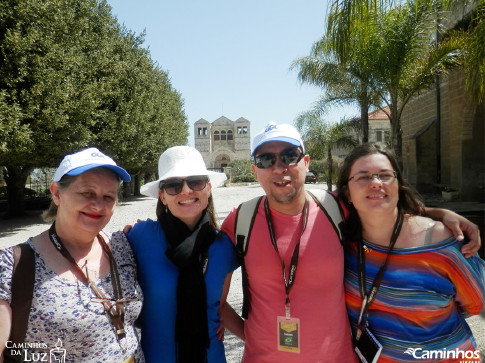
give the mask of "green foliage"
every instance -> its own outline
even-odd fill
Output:
[[[334,164],[332,154],[332,149],[337,148],[350,149],[354,147],[359,143],[355,136],[358,132],[360,126],[357,122],[343,120],[339,123],[332,124],[328,122],[323,118],[321,110],[315,109],[300,114],[296,120],[296,127],[299,129],[305,144],[306,152],[312,157],[318,159],[326,158],[326,178],[328,190],[332,191],[332,182],[334,179]]]
[[[293,62],[291,68],[299,70],[298,77],[302,83],[309,83],[323,88],[324,92],[316,107],[324,114],[330,107],[357,104],[361,111],[361,134],[363,143],[368,141],[368,114],[370,106],[381,104],[379,92],[370,87],[372,75],[367,67],[368,59],[373,57],[374,49],[367,43],[363,48],[361,43],[357,42],[352,38],[355,43],[353,48],[362,47],[351,59],[340,59],[328,38],[324,36],[314,44],[310,56],[300,58]]]
[[[160,153],[169,146],[187,143],[188,129],[181,96],[171,85],[168,75],[151,60],[149,52],[142,47],[144,34],[137,36],[118,24],[105,0],[5,0],[0,3],[0,115],[0,164],[6,168],[5,178],[9,192],[9,205],[18,209],[10,214],[22,213],[23,184],[32,170],[39,167],[56,167],[64,155],[89,146],[96,146],[134,174],[155,169]]]
[[[39,195],[38,194],[36,191],[29,188],[24,188],[24,195],[28,198],[33,198]],[[0,200],[4,200],[7,199],[7,187],[5,186],[0,186]]]
[[[255,182],[254,174],[251,167],[251,160],[233,160],[229,165],[231,168],[231,182]]]
[[[315,159],[311,158],[310,161],[310,171],[316,174],[318,178],[318,181],[321,182],[325,180],[325,173],[327,164],[325,160],[321,159]]]
[[[311,160],[310,165],[310,170],[316,174],[320,183],[326,182],[328,185],[328,174],[329,170],[328,165],[328,160]],[[336,161],[332,161],[332,184],[336,184],[337,182],[339,171],[339,165]]]
[[[445,29],[441,26],[445,14],[440,10],[448,5],[448,1],[421,0],[396,2],[389,0],[376,2],[372,0],[337,0],[332,2],[332,7],[328,18],[327,37],[328,45],[341,65],[346,67],[351,66],[366,77],[361,78],[374,94],[378,94],[380,98],[378,106],[389,106],[390,112],[391,130],[392,134],[391,145],[399,161],[402,159],[402,133],[400,121],[403,110],[411,98],[429,87],[435,81],[435,76],[441,74],[449,68],[461,64],[463,57],[463,48],[457,41],[451,40],[433,43],[433,38],[440,38]]]
[[[463,42],[466,52],[465,63],[466,87],[475,101],[479,104],[484,101],[485,97],[485,47],[482,45],[485,44],[485,0],[480,0],[474,13],[472,19],[469,29],[464,33]]]

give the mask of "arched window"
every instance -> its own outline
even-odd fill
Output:
[[[221,131],[221,140],[226,140],[226,131]]]
[[[215,131],[214,134],[214,141],[216,141],[220,140],[220,138],[219,131]]]
[[[228,132],[227,130],[227,140],[233,140],[233,133],[230,129]]]

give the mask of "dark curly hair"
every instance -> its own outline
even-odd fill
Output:
[[[404,179],[396,158],[392,151],[384,148],[377,144],[369,143],[365,143],[354,148],[346,157],[340,170],[337,185],[337,189],[339,197],[345,204],[349,211],[349,215],[346,219],[343,226],[343,237],[345,242],[355,241],[360,237],[361,225],[357,210],[348,200],[345,193],[348,187],[348,181],[350,177],[350,172],[353,165],[359,158],[374,154],[381,154],[387,157],[397,174],[399,199],[398,206],[402,213],[412,215],[424,215],[424,205],[417,194],[412,188],[408,182]]]

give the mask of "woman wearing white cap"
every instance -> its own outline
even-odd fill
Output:
[[[117,201],[120,182],[130,180],[129,174],[96,148],[89,148],[74,154],[65,156],[58,168],[50,187],[52,202],[50,208],[43,214],[45,221],[53,221],[51,228],[28,240],[21,255],[23,259],[32,254],[32,263],[27,266],[17,267],[16,271],[32,271],[32,284],[20,280],[21,289],[33,289],[30,294],[20,297],[17,278],[12,279],[14,267],[14,253],[12,247],[0,250],[0,352],[4,351],[0,359],[26,361],[107,362],[144,362],[134,324],[140,312],[142,303],[142,293],[137,281],[135,261],[130,246],[125,238],[110,241],[110,237],[102,231],[112,216]],[[22,314],[15,312],[31,298],[31,306]],[[19,335],[18,330],[23,327],[25,331]]]
[[[144,292],[145,300],[141,315],[142,345],[147,362],[215,363],[226,362],[223,343],[218,338],[220,323],[219,306],[227,307],[225,301],[229,285],[224,282],[229,281],[233,270],[239,266],[232,243],[227,236],[220,232],[216,220],[211,192],[211,188],[220,187],[226,178],[225,174],[207,170],[201,155],[196,149],[186,146],[176,146],[166,150],[160,157],[158,167],[159,179],[141,187],[142,194],[159,199],[156,212],[159,221],[148,220],[135,225],[128,234],[138,265],[140,284]]]

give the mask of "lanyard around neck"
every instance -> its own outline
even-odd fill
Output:
[[[111,322],[115,328],[118,339],[125,337],[124,328],[124,306],[121,301],[122,291],[116,262],[109,247],[99,233],[97,238],[104,251],[107,255],[109,259],[112,285],[115,298],[115,303],[111,305],[110,301],[96,285],[90,280],[88,275],[80,268],[56,232],[54,221],[49,230],[49,236],[50,240],[54,246],[62,255],[65,259],[69,261],[74,268],[79,272],[82,278],[82,282],[89,286],[96,296],[101,299],[104,307],[110,318]]]
[[[303,223],[299,239],[294,249],[290,263],[289,274],[287,279],[285,264],[283,259],[279,253],[278,248],[271,216],[271,212],[269,208],[268,199],[266,198],[264,203],[264,207],[266,219],[272,244],[279,257],[282,269],[283,278],[285,286],[286,299],[285,304],[286,312],[286,316],[289,317],[290,315],[290,303],[289,294],[295,281],[298,262],[301,237],[305,231],[308,219],[308,215],[309,203],[307,199],[305,199],[305,203],[303,209]]]
[[[375,298],[382,281],[383,275],[387,267],[389,256],[394,247],[402,227],[403,219],[403,214],[399,208],[397,219],[394,225],[390,242],[388,248],[385,261],[384,261],[375,277],[368,295],[366,289],[365,255],[362,236],[360,236],[358,245],[359,253],[359,280],[360,294],[363,301],[358,323],[360,325],[361,320],[368,310]]]

